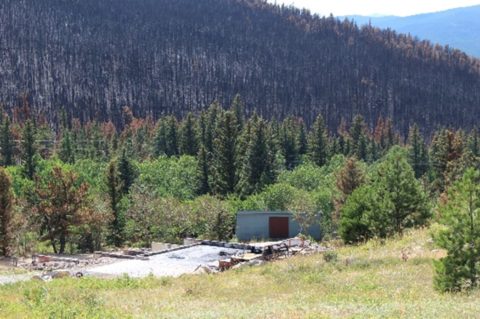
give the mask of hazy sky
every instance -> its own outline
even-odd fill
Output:
[[[291,4],[297,7],[306,8],[315,13],[323,15],[328,15],[332,12],[335,16],[348,15],[391,15],[404,16],[422,13],[441,11],[452,8],[462,7],[476,5],[480,4],[480,0],[390,0],[275,0],[267,0],[273,3],[276,2],[279,4],[283,3],[287,5]]]

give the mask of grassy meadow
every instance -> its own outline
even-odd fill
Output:
[[[346,318],[476,318],[480,312],[480,292],[452,295],[435,292],[432,282],[434,273],[432,261],[443,254],[430,244],[429,230],[416,230],[406,234],[401,238],[392,239],[382,242],[374,240],[360,246],[339,247],[332,261],[326,262],[322,255],[292,258],[256,267],[243,268],[212,275],[189,275],[178,278],[155,278],[133,279],[126,277],[110,280],[101,280],[94,278],[72,279],[61,279],[46,283],[33,281],[0,287],[0,318]],[[408,255],[408,261],[402,260],[402,254]]]

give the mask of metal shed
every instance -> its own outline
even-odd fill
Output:
[[[296,220],[293,217],[292,213],[288,212],[262,211],[242,211],[237,213],[236,236],[240,241],[247,241],[269,239],[277,239],[292,238],[299,234],[301,228]],[[321,233],[319,222],[308,229],[307,233],[317,240],[321,239]]]

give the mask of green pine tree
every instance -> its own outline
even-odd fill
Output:
[[[180,137],[180,153],[182,154],[194,156],[198,153],[198,143],[197,136],[195,119],[192,113],[188,113],[181,126]]]
[[[373,138],[371,139],[370,139],[367,150],[367,158],[369,163],[372,163],[379,159],[379,148],[377,144]]]
[[[427,172],[428,168],[428,155],[426,147],[422,137],[419,132],[418,126],[416,124],[410,127],[408,140],[409,148],[409,161],[415,173],[415,177],[419,178]]]
[[[36,171],[37,163],[37,159],[36,155],[37,151],[35,143],[35,129],[31,120],[27,120],[24,125],[22,137],[22,147],[23,173],[28,179],[33,180]]]
[[[372,231],[372,227],[367,217],[372,214],[372,212],[379,208],[381,204],[377,197],[377,194],[371,186],[367,185],[355,189],[351,195],[347,199],[344,205],[342,205],[341,210],[339,230],[340,235],[344,242],[349,244],[354,243],[361,242],[373,237]]]
[[[241,132],[243,128],[245,122],[244,107],[243,103],[239,94],[237,94],[234,98],[232,103],[231,110],[234,113],[235,117],[235,121],[237,124],[237,132]]]
[[[240,175],[243,168],[244,162],[246,155],[246,151],[250,142],[251,138],[252,128],[252,120],[248,120],[245,124],[243,131],[239,134],[239,136],[237,140],[236,159],[237,174]],[[240,178],[240,176],[237,177]],[[238,191],[238,186],[237,189]]]
[[[467,145],[468,148],[475,157],[480,157],[480,144],[478,129],[476,128],[472,130],[469,135]]]
[[[219,195],[225,196],[234,192],[237,180],[235,160],[236,156],[237,126],[235,114],[229,111],[221,114],[218,120],[214,143],[214,148],[212,156],[212,165],[211,184],[213,193]]]
[[[426,196],[419,182],[415,178],[413,169],[408,163],[406,154],[398,147],[394,147],[389,152],[386,157],[378,166],[373,174],[371,183],[355,190],[348,198],[341,210],[340,225],[340,232],[345,242],[355,242],[367,239],[372,236],[385,237],[398,233],[402,233],[405,229],[425,225],[431,215]]]
[[[479,215],[480,209],[480,172],[473,169],[468,169],[460,181],[456,182],[448,191],[447,201],[440,206],[439,210],[440,221],[442,228],[434,235],[434,239],[437,245],[447,251],[447,256],[435,262],[436,273],[435,282],[435,287],[439,290],[444,292],[451,291],[459,291],[478,287],[479,276],[480,272],[480,219]]]
[[[380,198],[388,199],[389,205],[386,211],[378,210],[378,215],[385,215],[381,217],[388,221],[384,228],[384,233],[390,235],[396,233],[401,233],[406,228],[414,227],[424,225],[430,216],[430,211],[427,202],[426,196],[419,182],[415,178],[414,171],[407,161],[407,157],[399,147],[394,147],[387,155],[385,159],[379,166],[377,171],[374,175],[374,184]],[[375,214],[371,216],[374,220],[377,216]]]
[[[388,151],[391,147],[397,144],[398,144],[396,138],[395,133],[393,127],[393,123],[391,119],[387,119],[385,122],[385,137],[384,139],[385,143],[384,147],[384,151]]]
[[[203,125],[205,126],[205,130],[203,134],[203,140],[202,142],[208,153],[213,153],[213,143],[216,137],[215,134],[217,124],[217,120],[223,111],[218,103],[219,102],[214,102],[208,109],[206,113],[203,118]]]
[[[124,148],[118,162],[118,177],[121,182],[121,188],[120,188],[122,195],[128,194],[130,189],[134,182],[138,174],[137,173],[136,169],[127,155]]]
[[[328,155],[328,135],[323,118],[320,114],[316,119],[313,125],[312,130],[309,137],[309,153],[311,161],[317,165],[322,166],[326,164]]]
[[[165,126],[166,124],[165,133],[165,147],[166,145],[165,154],[168,156],[176,156],[179,154],[178,143],[178,135],[177,128],[178,124],[176,118],[172,116],[168,116],[165,120]]]
[[[1,129],[0,134],[1,134],[0,139],[0,146],[2,158],[2,162],[3,166],[10,166],[14,164],[14,143],[12,134],[10,126],[10,120],[8,116],[5,116]]]
[[[369,144],[367,136],[365,134],[361,134],[359,139],[358,144],[356,147],[356,150],[355,155],[360,159],[367,162],[370,157],[368,150],[368,144]]]
[[[243,159],[243,164],[240,171],[239,178],[239,182],[237,186],[238,192],[244,197],[262,190],[265,185],[272,182],[275,174],[273,171],[274,165],[271,163],[272,157],[269,153],[268,144],[266,133],[267,133],[265,121],[256,115],[254,115],[251,120],[251,128],[250,135],[247,139],[249,140]]]
[[[210,157],[206,150],[206,148],[201,144],[199,152],[197,156],[196,182],[196,191],[198,195],[202,195],[210,193],[211,190],[209,182],[210,178]]]
[[[448,165],[449,160],[449,156],[451,149],[449,140],[449,130],[444,129],[435,133],[430,149],[430,155],[431,167],[433,176],[432,189],[440,193],[444,191],[446,183],[446,173]]]
[[[299,127],[297,140],[298,148],[298,154],[301,156],[307,154],[308,150],[308,142],[306,130],[305,125],[303,121],[301,121]]]
[[[205,148],[207,144],[209,144],[209,141],[207,141],[208,136],[207,127],[207,116],[206,112],[202,112],[199,119],[198,124],[199,150],[202,144]],[[213,146],[213,141],[212,144]]]
[[[119,247],[123,245],[124,239],[125,221],[125,217],[122,209],[120,203],[123,196],[122,193],[122,188],[125,186],[120,178],[116,163],[112,161],[108,164],[106,179],[106,184],[108,191],[110,209],[113,215],[113,217],[109,227],[110,231],[107,241],[112,245]]]
[[[284,159],[281,153],[280,149],[278,145],[278,141],[270,125],[266,125],[266,144],[267,156],[265,160],[265,165],[264,172],[262,176],[262,188],[267,185],[275,183],[278,173],[283,169],[285,169],[284,163]]]
[[[64,131],[62,139],[60,143],[59,157],[64,163],[68,163],[73,164],[75,161],[75,156],[73,147],[72,142],[72,137],[70,132],[68,131]]]
[[[298,133],[297,132],[294,118],[290,117],[283,122],[281,128],[281,132],[280,141],[282,152],[285,162],[285,167],[290,170],[296,167],[300,163],[297,137]]]
[[[273,120],[268,123],[267,128],[267,145],[269,157],[268,159],[268,163],[271,163],[272,167],[271,171],[272,175],[270,177],[272,181],[275,180],[277,175],[282,171],[286,169],[286,162],[283,153],[280,141],[280,126],[277,120]],[[298,157],[297,166],[300,162],[302,160]]]
[[[455,181],[460,180],[466,171],[470,168],[480,169],[480,158],[475,156],[470,149],[471,148],[466,148],[463,152],[461,157],[452,161],[448,162],[447,169],[445,175],[445,180],[447,185],[452,185]]]
[[[157,125],[156,134],[155,132],[153,151],[155,157],[158,157],[166,154],[167,145],[166,144],[166,129],[165,124],[163,120],[159,120]]]
[[[355,155],[358,159],[366,161],[367,159],[367,151],[368,139],[366,135],[366,126],[363,117],[359,115],[354,117],[350,131],[351,143],[352,143],[351,147],[351,151],[353,155]]]

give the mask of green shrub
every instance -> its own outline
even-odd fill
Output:
[[[337,261],[338,260],[338,256],[336,252],[334,251],[327,251],[323,254],[323,258],[325,262],[329,263],[333,263]]]

